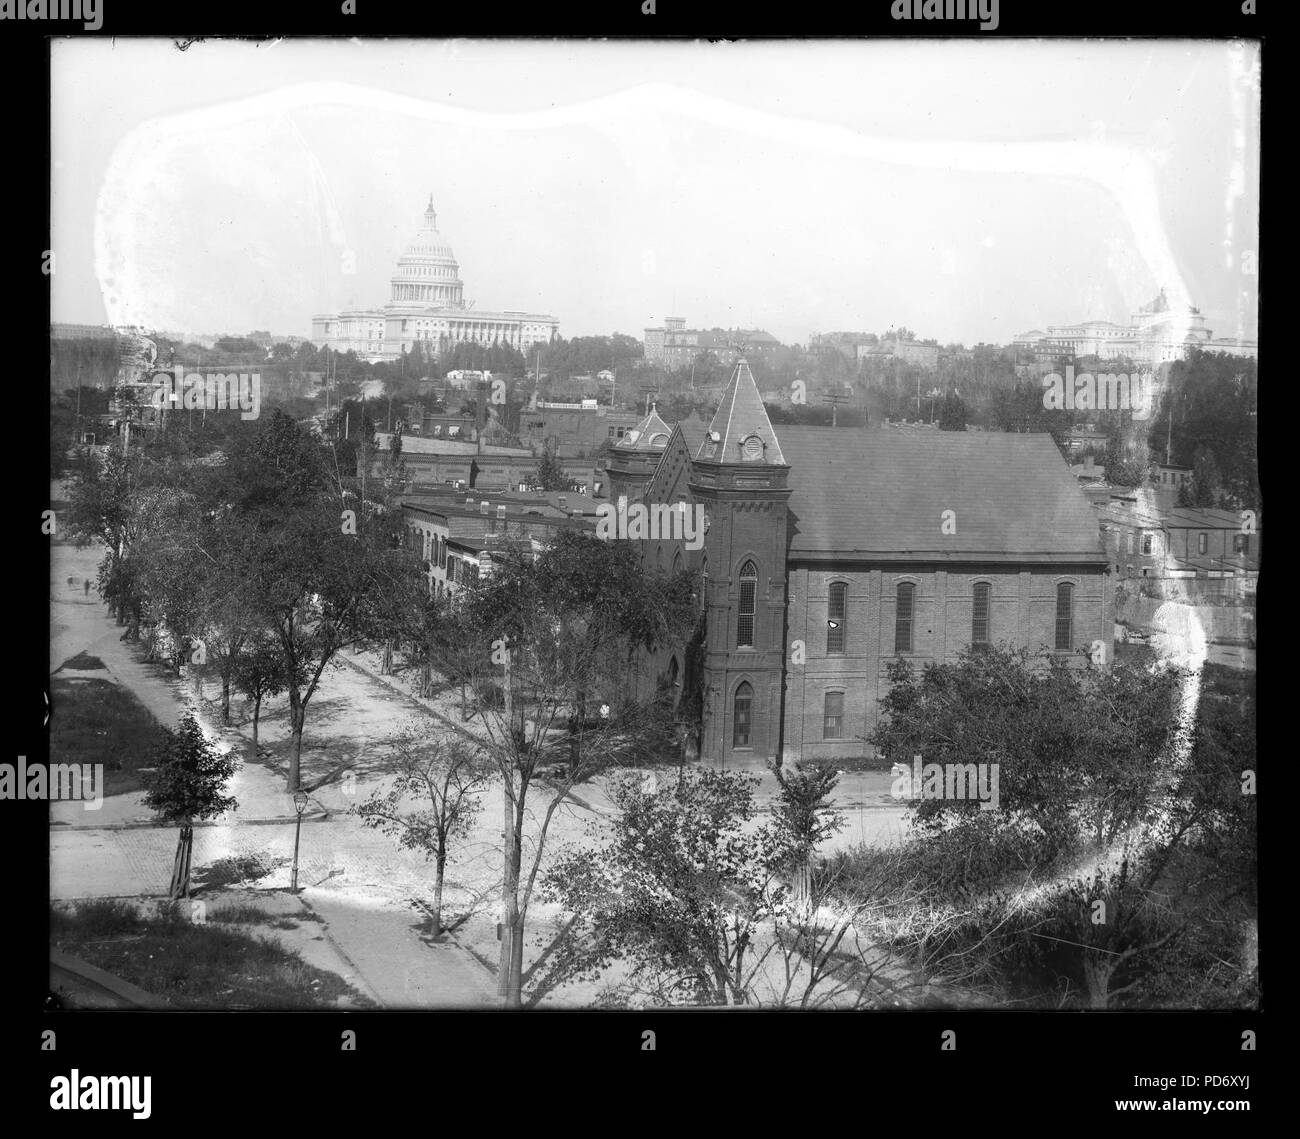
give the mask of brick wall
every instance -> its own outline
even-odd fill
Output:
[[[897,656],[894,650],[897,585],[903,581],[914,583],[913,651],[903,656],[917,664],[953,661],[971,639],[974,582],[990,583],[990,640],[1035,650],[1055,645],[1056,585],[1063,580],[1075,584],[1073,645],[1086,650],[1096,639],[1106,643],[1106,659],[1110,661],[1113,625],[1111,580],[1097,570],[1076,573],[1042,569],[1010,573],[1004,566],[984,573],[976,567],[962,571],[883,569],[839,573],[794,566],[790,572],[789,641],[785,753],[795,758],[845,758],[873,754],[866,740],[877,724],[879,701],[887,689],[886,668]],[[827,655],[828,587],[834,581],[848,584],[843,654]],[[826,692],[844,692],[842,739],[822,739]],[[803,641],[804,663],[796,664],[795,641]],[[1082,668],[1087,660],[1082,652],[1070,658]]]

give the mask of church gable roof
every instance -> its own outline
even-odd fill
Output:
[[[680,493],[685,494],[691,471],[691,453],[682,426],[679,422],[672,428],[670,438],[645,494],[645,501],[660,503],[675,501]]]
[[[667,445],[670,434],[670,429],[657,412],[657,407],[652,407],[645,417],[632,428],[628,429],[615,445],[616,449],[642,451],[663,450]]]
[[[1097,518],[1049,435],[990,432],[907,431],[893,428],[851,429],[783,425],[782,438],[790,466],[791,558],[853,558],[894,561],[923,560],[1010,562],[1105,562]],[[955,533],[943,534],[944,511],[953,511]]]

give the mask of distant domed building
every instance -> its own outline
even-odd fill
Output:
[[[400,256],[390,283],[390,299],[384,307],[312,316],[312,342],[342,352],[351,351],[371,362],[394,360],[418,341],[431,356],[440,356],[457,343],[468,342],[489,345],[498,342],[527,354],[534,345],[549,342],[558,333],[558,321],[553,316],[512,310],[498,311],[477,310],[464,300],[464,284],[454,252],[437,228],[432,196],[421,225]]]

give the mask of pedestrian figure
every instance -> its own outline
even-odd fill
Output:
[[[90,585],[89,579],[84,579],[84,596],[88,598],[88,596]]]
[[[75,585],[75,579],[72,575],[67,578],[67,584],[69,588],[73,588]]]

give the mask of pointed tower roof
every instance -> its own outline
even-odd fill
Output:
[[[634,427],[628,430],[620,440],[615,444],[616,448],[626,450],[663,450],[667,446],[671,430],[657,413],[657,405],[654,405],[646,416]]]
[[[734,464],[751,462],[764,465],[787,466],[778,440],[768,417],[746,359],[742,356],[736,362],[735,369],[696,457],[697,461]]]

